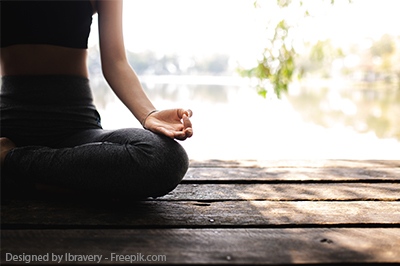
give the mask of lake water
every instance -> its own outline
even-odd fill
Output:
[[[187,151],[191,159],[358,159],[400,159],[400,127],[399,90],[372,91],[363,89],[345,90],[336,90],[323,86],[304,85],[291,88],[291,94],[285,96],[280,100],[273,97],[265,99],[258,95],[249,85],[249,81],[238,77],[196,77],[174,76],[142,76],[141,80],[144,88],[158,110],[179,107],[192,109],[194,114],[192,118],[194,133],[193,137],[181,143]],[[107,129],[130,127],[142,127],[113,94],[96,88],[97,84],[93,84],[95,100],[101,114],[103,127]]]

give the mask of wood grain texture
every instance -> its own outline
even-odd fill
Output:
[[[303,167],[299,168],[246,168],[242,167],[234,168],[218,168],[206,167],[204,168],[190,168],[184,178],[182,183],[189,182],[193,182],[197,181],[202,182],[212,182],[216,181],[225,182],[252,182],[256,181],[261,182],[288,181],[334,181],[338,182],[347,181],[393,181],[400,182],[400,168],[381,168],[373,169],[336,167],[316,168],[307,168]]]
[[[245,201],[218,201],[214,202],[188,201],[151,201],[134,203],[126,202],[86,202],[69,200],[61,201],[34,201],[14,201],[2,208],[2,228],[86,228],[93,226],[97,228],[170,227],[195,228],[200,227],[265,227],[299,225],[355,225],[360,224],[364,226],[369,224],[400,225],[400,201],[394,201]]]
[[[140,201],[108,199],[103,196],[94,197],[78,193],[72,194],[58,193],[35,195],[28,199],[1,200],[1,265],[26,265],[25,261],[13,263],[6,261],[6,253],[39,255],[48,253],[82,255],[104,255],[101,264],[133,264],[125,261],[111,261],[111,253],[122,255],[165,255],[166,261],[148,262],[152,264],[234,264],[249,265],[333,263],[400,263],[400,160],[282,160],[260,161],[255,160],[230,161],[208,160],[190,162],[191,167],[180,185],[167,196]],[[75,262],[62,260],[60,264],[75,264]]]
[[[2,230],[2,264],[10,263],[5,260],[4,253],[45,255],[46,253],[63,255],[67,252],[74,255],[103,255],[101,264],[130,264],[130,262],[121,262],[111,261],[111,252],[120,255],[135,255],[139,253],[145,255],[165,255],[167,264],[268,264],[325,263],[387,263],[400,261],[400,229],[392,228],[302,228],[280,229],[245,229],[143,229],[129,230],[125,229],[113,230]],[[69,264],[62,259],[61,264]],[[58,264],[55,260],[52,264]]]
[[[308,184],[181,184],[172,192],[158,199],[161,200],[251,200],[313,200],[317,201],[324,200],[389,200],[393,201],[400,200],[400,184],[396,183],[351,183],[347,184],[339,183],[310,183]]]
[[[375,169],[378,168],[396,168],[400,167],[400,160],[337,160],[339,159],[331,160],[327,159],[303,160],[289,160],[284,159],[282,160],[190,160],[190,167],[221,167],[234,168],[238,167],[259,168],[276,168],[280,167],[289,168],[312,168],[335,167],[358,168],[362,169],[369,168]]]

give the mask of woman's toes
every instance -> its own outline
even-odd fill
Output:
[[[16,148],[15,144],[10,140],[7,138],[4,137],[0,138],[0,144],[1,162],[1,166],[3,165],[4,161],[5,158],[7,154],[11,149]]]

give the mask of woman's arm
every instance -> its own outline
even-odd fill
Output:
[[[103,74],[110,86],[119,98],[127,107],[138,120],[142,123],[148,114],[155,108],[145,93],[136,74],[129,64],[127,60],[123,39],[122,22],[122,0],[113,0],[107,1],[97,1],[97,9],[99,21],[99,27],[100,49]],[[183,140],[191,136],[193,132],[189,118],[191,115],[191,110],[174,109],[170,110],[166,110],[154,113],[147,117],[144,127],[156,133],[160,133],[170,137]]]

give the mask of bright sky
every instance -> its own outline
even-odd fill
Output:
[[[277,12],[268,7],[277,0],[258,0],[262,8],[254,9],[254,0],[204,0],[200,1],[190,0],[124,0],[124,32],[126,48],[137,53],[144,50],[153,50],[160,54],[177,53],[184,55],[201,55],[213,53],[230,53],[234,59],[243,60],[256,57],[265,45],[266,37],[265,27],[267,19],[275,19]],[[337,0],[334,8],[328,8],[323,4],[331,1],[310,0],[311,11],[317,10],[316,14],[325,14],[306,24],[299,36],[311,41],[321,39],[332,38],[338,43],[345,43],[357,41],[366,37],[378,38],[385,33],[400,35],[400,17],[398,13],[400,9],[400,0],[353,0],[353,4],[348,4],[348,0]],[[95,28],[93,28],[89,44],[93,45],[97,42],[98,36]],[[97,17],[94,17],[94,27],[97,27]]]

